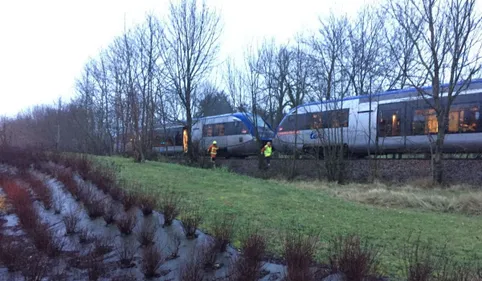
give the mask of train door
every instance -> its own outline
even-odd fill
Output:
[[[378,145],[377,149],[380,151],[385,151],[391,153],[399,152],[405,150],[406,142],[406,127],[407,123],[406,112],[406,104],[402,102],[395,103],[383,104],[378,107],[376,123],[377,125],[377,131]]]
[[[246,146],[245,143],[251,140],[252,138],[246,126],[241,120],[234,118],[233,122],[229,122],[225,123],[225,131],[228,149],[228,153],[233,156],[237,156],[246,154],[248,152],[245,150]]]

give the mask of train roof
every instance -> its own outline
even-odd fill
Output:
[[[249,117],[253,116],[253,114],[249,112],[247,113],[239,112],[235,112],[233,113],[229,113],[217,115],[202,117],[192,118],[193,121],[208,120],[216,118],[228,117],[232,116],[238,118],[241,120],[249,121],[248,120]],[[184,126],[182,122],[185,122],[185,120],[182,120],[178,123],[173,123],[166,125],[166,128],[173,128],[182,127]],[[162,128],[162,124],[157,126]]]
[[[417,88],[413,87],[411,88],[402,89],[396,90],[390,90],[378,93],[371,95],[371,99],[377,99],[377,101],[409,97],[418,94]],[[322,101],[312,102],[300,105],[290,110],[287,115],[289,115],[298,108],[298,109],[310,106],[338,102],[343,101],[356,100],[360,100],[360,102],[370,102],[370,95],[361,95],[359,96],[352,96],[341,99],[337,99]],[[476,89],[482,89],[482,79],[472,79],[468,85],[467,90]],[[432,88],[432,86],[425,86],[420,88],[424,91],[430,91]],[[441,85],[442,88],[445,88],[449,86],[449,82]],[[456,84],[456,86],[462,86],[465,81],[461,81]]]
[[[249,117],[253,116],[253,114],[249,112],[245,113],[241,112],[235,112],[233,113],[229,113],[217,115],[203,117],[197,118],[193,118],[193,120],[205,120],[217,118],[223,117],[227,117],[231,116],[236,117],[242,119],[246,119],[246,116],[250,116]]]

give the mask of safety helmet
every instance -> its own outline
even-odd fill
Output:
[[[215,141],[213,141],[213,144],[217,144],[217,142]]]

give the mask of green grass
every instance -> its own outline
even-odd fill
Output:
[[[411,232],[421,232],[423,237],[430,241],[441,245],[448,241],[448,249],[459,258],[470,256],[482,250],[482,218],[420,210],[400,209],[377,207],[350,201],[334,196],[325,190],[300,188],[294,184],[263,180],[234,174],[221,170],[210,170],[186,167],[179,165],[156,162],[147,162],[139,165],[128,158],[106,158],[121,166],[120,177],[130,181],[136,181],[142,184],[143,191],[161,197],[163,190],[172,189],[183,194],[185,202],[189,204],[198,204],[204,217],[204,221],[200,228],[209,232],[215,216],[228,212],[236,215],[236,238],[233,245],[238,246],[242,231],[254,226],[259,227],[269,240],[269,248],[273,253],[280,254],[282,249],[281,236],[285,230],[292,228],[300,228],[307,233],[314,231],[321,234],[322,245],[326,245],[334,235],[356,233],[383,247],[382,260],[383,271],[388,274],[400,275],[401,260],[398,253]],[[318,259],[326,262],[326,253],[320,251]]]

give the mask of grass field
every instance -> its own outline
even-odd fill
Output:
[[[254,226],[259,227],[269,240],[269,250],[278,255],[282,248],[281,235],[291,228],[301,228],[305,233],[315,232],[321,234],[321,245],[325,246],[332,237],[341,234],[356,233],[383,247],[382,260],[383,271],[390,275],[401,275],[401,262],[399,252],[411,232],[421,232],[423,238],[440,245],[448,242],[448,250],[459,258],[468,257],[482,250],[482,217],[421,210],[374,206],[349,201],[343,198],[335,196],[324,188],[314,188],[312,183],[309,189],[304,185],[262,180],[234,174],[221,170],[208,170],[158,162],[134,163],[130,158],[102,158],[112,161],[121,166],[120,176],[128,181],[136,181],[142,185],[143,191],[157,196],[167,189],[172,189],[183,194],[184,201],[188,204],[197,204],[205,218],[200,228],[209,232],[215,217],[225,213],[236,214],[236,226],[237,232],[234,245],[238,246],[238,240],[243,231]],[[318,260],[326,262],[326,254],[320,249]]]

